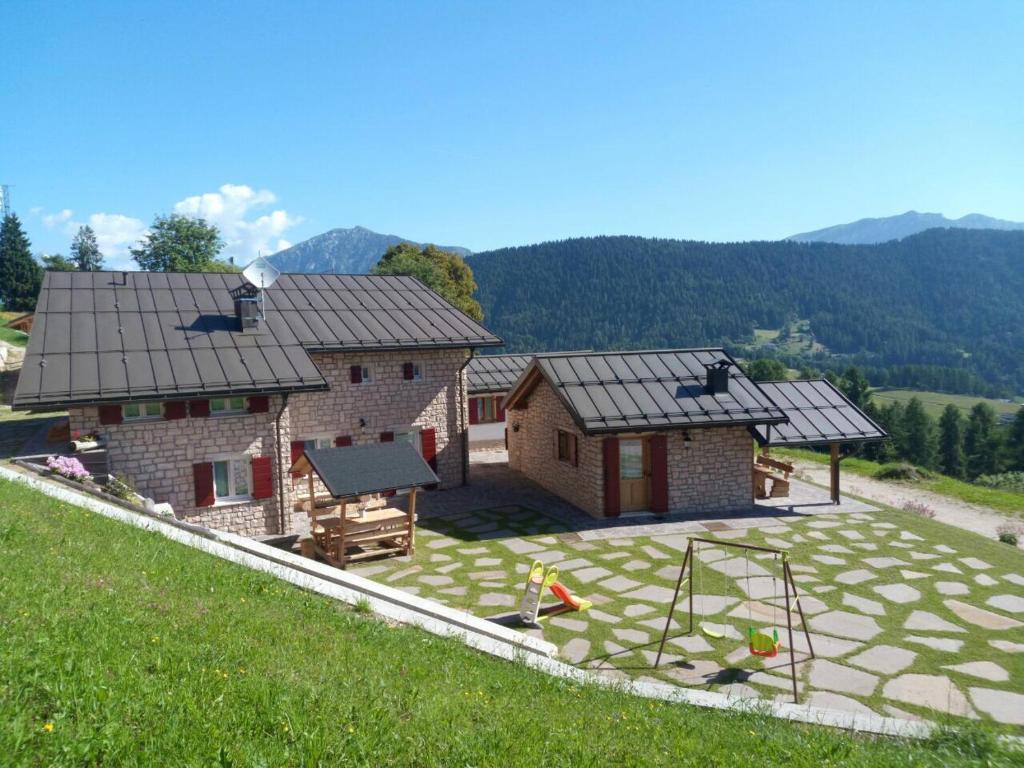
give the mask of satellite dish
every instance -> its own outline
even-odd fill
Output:
[[[271,263],[265,257],[259,256],[245,268],[242,272],[243,277],[253,285],[262,290],[273,285],[282,273]]]

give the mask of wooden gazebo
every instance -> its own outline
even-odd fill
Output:
[[[390,442],[320,449],[308,449],[295,461],[290,470],[292,474],[306,479],[307,496],[299,498],[310,518],[310,543],[315,554],[336,567],[345,568],[349,562],[395,554],[412,555],[415,547],[416,500],[419,489],[439,483],[434,471],[411,444]],[[391,505],[399,492],[407,492],[406,509]]]

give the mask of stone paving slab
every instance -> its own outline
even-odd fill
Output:
[[[816,689],[845,693],[863,696],[870,696],[878,686],[879,678],[873,674],[841,665],[826,659],[815,659],[811,664],[807,679],[809,684]]]
[[[880,674],[893,675],[903,671],[913,663],[918,654],[909,650],[889,645],[873,646],[858,654],[847,659],[849,663]]]
[[[882,692],[886,698],[899,702],[925,707],[939,712],[962,716],[971,715],[971,708],[965,696],[952,682],[948,677],[941,675],[905,674],[887,681]]]
[[[871,571],[864,569],[857,569],[838,574],[833,580],[839,583],[846,585],[856,585],[863,582],[877,578],[877,574]]]
[[[948,638],[927,637],[914,635],[911,635],[904,638],[904,642],[913,643],[937,650],[952,653],[958,653],[964,644],[963,640]]]
[[[818,615],[809,619],[809,625],[816,631],[851,639],[863,641],[870,640],[883,631],[873,617],[837,610]]]
[[[1011,613],[1019,614],[1024,612],[1024,597],[1019,595],[1001,594],[988,598],[985,603],[992,607]]]
[[[960,582],[939,581],[932,584],[939,594],[953,596],[966,595],[970,591],[967,585]]]
[[[1009,653],[1024,653],[1024,643],[1019,643],[1003,640],[990,640],[989,645],[999,650]]]
[[[972,662],[967,662],[955,665],[947,665],[942,668],[993,682],[1005,682],[1009,680],[1009,674],[1004,668],[993,662],[989,661],[976,661]]]
[[[1024,626],[1021,622],[954,599],[947,599],[942,602],[963,620],[980,627],[991,630],[1004,630]]]
[[[875,715],[872,710],[860,702],[847,696],[827,691],[813,691],[806,699],[807,706],[847,711],[863,715]]]
[[[932,632],[965,633],[967,630],[940,617],[933,613],[919,610],[916,610],[911,612],[903,626],[903,629]]]
[[[843,605],[854,608],[866,614],[876,616],[884,616],[886,613],[885,607],[880,603],[876,601],[858,596],[851,593],[844,593],[843,600]]]
[[[970,687],[969,692],[972,701],[977,708],[999,722],[1014,725],[1024,725],[1024,695],[1017,693],[1001,690],[977,687]]]
[[[921,597],[920,591],[906,584],[897,583],[877,586],[873,587],[873,591],[894,603],[903,604],[918,601]]]

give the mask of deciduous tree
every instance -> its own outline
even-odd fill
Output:
[[[473,297],[477,287],[472,270],[458,254],[442,250],[432,245],[427,245],[422,250],[410,243],[402,243],[390,247],[370,272],[376,275],[406,275],[415,277],[435,291],[450,303],[475,320],[480,321],[484,318],[481,306]]]
[[[787,371],[786,366],[780,361],[769,358],[760,358],[748,362],[743,366],[748,377],[756,381],[770,381],[785,380]]]
[[[217,227],[200,218],[194,218],[177,214],[166,216],[157,216],[149,231],[138,247],[131,250],[133,258],[143,271],[172,272],[218,272],[223,271],[238,272],[237,268],[232,264],[217,258],[224,244],[220,237]]]
[[[42,255],[41,260],[45,271],[76,271],[77,269],[75,262],[60,254]]]
[[[70,260],[75,264],[75,268],[80,271],[100,271],[103,267],[103,256],[99,249],[95,233],[89,225],[80,227],[73,240],[70,251],[71,256]]]

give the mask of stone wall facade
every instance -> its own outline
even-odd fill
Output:
[[[586,436],[576,425],[565,406],[547,381],[541,381],[526,402],[526,407],[508,412],[509,466],[593,516],[605,517],[603,436]],[[667,439],[669,512],[721,512],[749,508],[753,499],[752,475],[753,441],[746,427],[717,427],[687,430],[688,442],[682,430],[668,430],[661,432],[644,432],[643,437],[662,433]],[[577,466],[557,459],[557,433],[560,429],[577,436]],[[639,436],[623,432],[615,437]]]
[[[282,477],[285,502],[284,531],[301,529],[306,521],[305,511],[295,509],[297,496],[306,494],[289,475],[291,441],[351,436],[353,444],[379,441],[383,432],[399,433],[417,428],[435,429],[437,469],[441,489],[464,484],[468,445],[465,364],[469,357],[469,349],[350,353],[316,353],[311,355],[329,383],[330,390],[270,397],[269,412],[151,420],[102,425],[97,407],[72,408],[69,412],[71,430],[102,435],[106,440],[111,472],[129,479],[141,494],[172,505],[177,517],[249,536],[281,532],[279,497]],[[211,461],[229,455],[276,456],[272,499],[220,502],[211,507],[196,507],[192,464]],[[352,384],[349,368],[355,365],[370,367],[373,381]],[[404,380],[403,363],[418,364],[421,380]],[[276,441],[280,426],[280,447]]]

